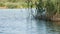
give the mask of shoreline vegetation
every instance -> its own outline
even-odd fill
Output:
[[[3,9],[13,9],[18,8],[16,9],[21,8],[36,8],[37,10],[37,15],[41,15],[43,11],[43,8],[46,8],[44,10],[46,11],[46,15],[45,13],[46,18],[51,20],[52,21],[60,21],[60,0],[0,0],[0,8]],[[36,18],[43,18],[43,15],[42,17],[40,16],[36,16]]]
[[[38,17],[36,16],[39,20],[39,17],[40,17],[41,20],[41,18],[45,20],[45,19],[49,21],[56,21],[56,22],[60,21],[60,0],[55,0],[51,1],[53,0],[47,0],[45,3],[43,0],[39,0],[37,4],[36,3],[37,11],[37,15],[40,14],[41,15],[42,12],[43,14],[43,8],[45,8],[46,12],[45,17],[42,15],[43,16],[38,16]]]
[[[8,8],[12,9],[17,8],[28,8],[28,6],[27,1],[29,0],[0,0],[0,8]],[[35,1],[36,0],[32,0],[34,4]],[[33,4],[34,7],[33,8],[36,6]],[[30,4],[31,6],[31,3]]]

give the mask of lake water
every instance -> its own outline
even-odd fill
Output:
[[[35,20],[30,13],[31,12],[27,10],[29,9],[0,9],[0,34],[60,34],[60,22],[48,22],[50,21],[46,22],[48,21],[39,20]],[[32,10],[34,11],[36,10]],[[33,12],[33,13],[34,13],[35,12]]]

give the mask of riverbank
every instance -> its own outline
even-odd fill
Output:
[[[60,14],[58,14],[54,15],[51,19],[51,21],[58,22],[60,22]]]
[[[50,21],[56,22],[60,22],[60,14],[56,14],[56,15],[51,16],[53,17],[43,16],[35,16],[35,19],[43,20]]]

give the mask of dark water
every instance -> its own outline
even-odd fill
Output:
[[[58,22],[51,22],[47,21],[49,22],[41,20],[36,20],[32,18],[31,19],[32,15],[29,13],[31,12],[27,10],[29,9],[0,9],[0,34],[60,34],[60,23]],[[36,10],[32,10],[34,11]],[[33,13],[34,13],[35,12],[33,12]]]

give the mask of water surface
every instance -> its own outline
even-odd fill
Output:
[[[50,22],[48,21],[49,22],[41,20],[37,20],[33,19],[30,11],[27,10],[29,9],[0,9],[0,34],[60,34],[60,23],[58,22]],[[34,9],[33,9],[33,11],[36,11]],[[34,13],[34,12],[33,12],[33,13]]]

